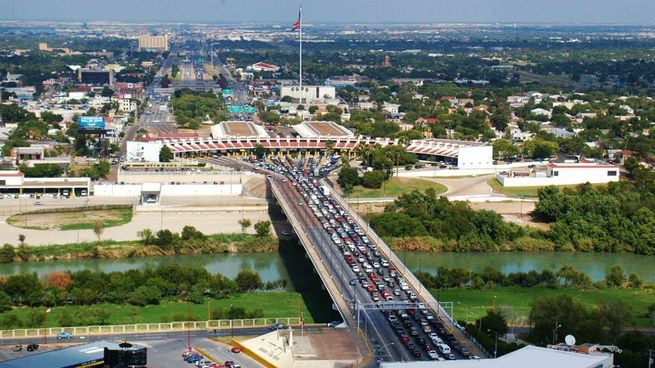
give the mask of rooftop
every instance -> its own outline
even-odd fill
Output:
[[[527,346],[518,350],[495,359],[469,360],[460,360],[436,362],[387,363],[383,363],[380,367],[387,368],[437,368],[441,367],[468,368],[501,368],[516,367],[545,368],[559,367],[574,368],[608,368],[613,366],[613,358],[611,354],[596,353],[592,354],[588,354],[557,350],[533,346]]]
[[[304,122],[300,124],[293,126],[293,129],[302,137],[330,136],[337,137],[352,137],[353,133],[344,127],[333,122],[318,122],[314,121],[312,122]]]
[[[0,368],[46,367],[54,368],[80,366],[84,363],[91,364],[89,363],[99,362],[104,360],[104,348],[119,349],[118,343],[103,340],[95,342],[53,351],[49,351],[7,361],[0,363]]]

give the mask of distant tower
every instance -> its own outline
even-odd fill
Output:
[[[385,55],[384,60],[382,66],[387,68],[392,66],[389,55],[387,55],[389,54]]]

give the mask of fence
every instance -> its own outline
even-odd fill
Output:
[[[76,336],[83,336],[113,334],[151,333],[162,332],[170,332],[190,330],[204,330],[265,327],[277,323],[283,323],[289,325],[296,325],[300,324],[300,318],[296,317],[289,317],[285,318],[259,318],[249,319],[227,320],[185,321],[161,323],[148,323],[117,325],[108,325],[65,327],[37,328],[27,329],[0,330],[0,339],[5,338],[17,338],[44,337],[44,330],[48,336],[53,336],[63,332],[68,332]]]

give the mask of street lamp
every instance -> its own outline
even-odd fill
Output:
[[[488,332],[494,333],[495,337],[494,354],[494,358],[497,358],[497,350],[498,338],[498,334],[497,332],[490,329],[487,329]]]
[[[557,338],[557,333],[559,328],[562,327],[562,323],[561,325],[557,320],[555,323],[555,327],[553,333],[553,345],[555,345],[558,339]]]
[[[378,364],[378,367],[383,360],[382,357],[385,356],[387,356],[389,354],[383,355],[382,350],[388,347],[388,346],[392,346],[396,344],[393,342],[389,342],[391,343],[384,344],[378,347],[376,347],[375,352],[377,357],[376,362],[377,366]],[[386,349],[387,351],[388,353],[388,349]]]

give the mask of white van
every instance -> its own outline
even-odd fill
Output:
[[[364,263],[365,272],[368,273],[369,273],[373,272],[373,269],[371,265],[367,263],[365,265]]]
[[[402,279],[400,280],[399,281],[399,285],[402,290],[408,290],[409,288],[408,284]]]
[[[440,344],[438,345],[439,351],[443,354],[450,354],[451,352],[451,350],[449,346],[445,344]]]

